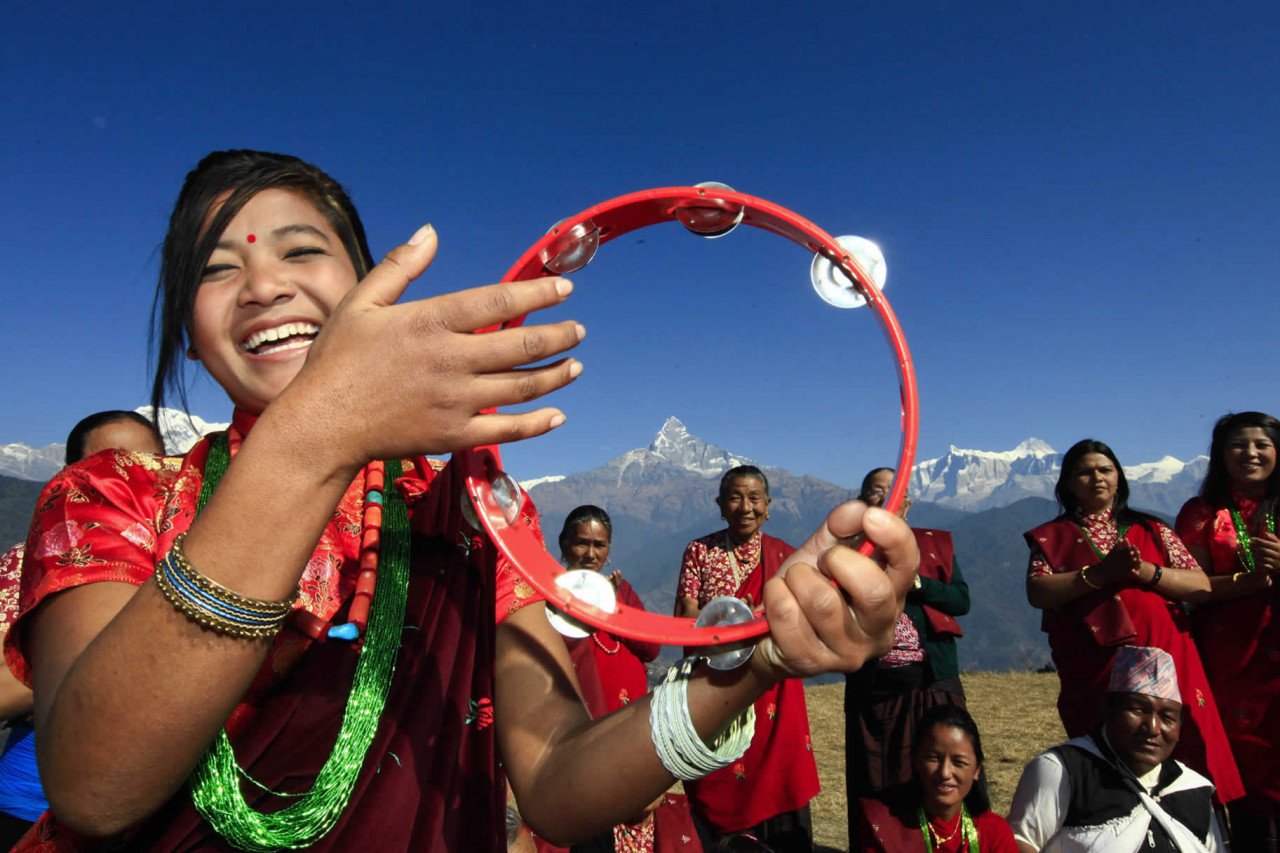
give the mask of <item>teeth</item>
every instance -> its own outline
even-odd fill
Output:
[[[277,341],[297,336],[318,334],[321,328],[317,325],[305,322],[291,322],[275,327],[258,331],[249,336],[242,344],[242,348],[251,352],[266,343]],[[294,349],[310,340],[296,342],[287,347],[272,348],[275,350],[287,348]]]

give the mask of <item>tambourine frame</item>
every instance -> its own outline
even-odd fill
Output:
[[[596,228],[600,245],[638,229],[664,222],[680,222],[677,215],[691,209],[695,212],[718,208],[735,215],[742,209],[741,223],[782,236],[839,266],[852,280],[877,319],[896,360],[900,384],[902,436],[894,481],[884,507],[895,513],[904,501],[918,438],[918,396],[914,370],[904,333],[891,307],[868,274],[836,239],[807,219],[764,199],[721,188],[682,186],[645,190],[620,196],[587,209],[558,223],[520,257],[501,280],[508,283],[549,275],[545,262]],[[586,624],[623,637],[669,645],[699,647],[745,642],[768,632],[768,624],[761,607],[755,610],[751,622],[711,627],[695,627],[694,620],[652,613],[619,603],[616,612],[606,612],[573,596],[556,585],[555,578],[566,569],[541,544],[531,526],[511,517],[511,507],[500,507],[489,482],[503,473],[498,447],[485,445],[454,455],[465,475],[465,487],[484,529],[527,581],[557,610]],[[522,316],[504,325],[508,328],[519,327],[526,318]],[[869,542],[861,550],[871,553]],[[496,331],[496,326],[478,331]]]

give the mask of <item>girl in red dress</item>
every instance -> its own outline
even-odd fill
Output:
[[[459,473],[423,455],[536,436],[564,422],[554,408],[516,414],[483,412],[541,397],[577,377],[579,362],[560,357],[585,335],[574,321],[473,333],[566,300],[572,286],[560,277],[498,285],[398,304],[406,286],[430,265],[438,240],[428,225],[374,266],[359,217],[341,185],[293,156],[229,150],[208,155],[186,178],[162,251],[155,403],[177,382],[184,356],[201,364],[236,407],[229,431],[202,440],[185,458],[97,456],[56,476],[41,495],[28,540],[20,616],[7,637],[6,661],[34,693],[38,758],[51,809],[24,840],[27,849],[273,849],[502,850],[506,775],[530,824],[556,842],[590,837],[641,810],[674,782],[654,743],[677,768],[709,763],[690,743],[712,735],[783,677],[860,666],[886,645],[919,557],[908,528],[889,515],[852,502],[837,509],[763,593],[766,606],[782,614],[748,666],[712,677],[700,666],[687,677],[687,702],[670,702],[652,729],[647,696],[593,722],[579,698],[567,650],[529,586],[464,515]],[[888,570],[836,542],[861,531],[884,549]],[[832,608],[830,576],[851,596],[851,608]],[[676,729],[696,765],[671,758]],[[538,524],[528,504],[519,523]]]
[[[1194,633],[1244,782],[1246,796],[1231,806],[1232,843],[1243,849],[1266,850],[1279,843],[1280,803],[1280,608],[1280,594],[1275,583],[1280,569],[1280,539],[1276,534],[1276,505],[1280,497],[1280,470],[1277,466],[1277,447],[1280,443],[1280,420],[1260,412],[1244,412],[1220,417],[1213,430],[1209,465],[1200,496],[1185,503],[1175,525],[1189,551],[1210,575],[1209,603],[1193,614]]]
[[[923,714],[912,750],[913,781],[860,802],[862,817],[859,838],[850,838],[850,849],[876,853],[1017,853],[1017,846],[1007,821],[991,811],[984,775],[982,745],[976,723],[963,707],[939,704]]]

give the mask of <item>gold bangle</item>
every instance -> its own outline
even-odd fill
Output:
[[[1087,573],[1089,566],[1086,566],[1079,570],[1078,575],[1080,578],[1086,585],[1095,590],[1101,590],[1104,588],[1096,584],[1089,580]]]
[[[184,534],[177,537],[172,548],[156,567],[155,577],[158,587],[171,605],[189,619],[220,634],[244,639],[261,639],[274,637],[278,633],[292,609],[298,593],[283,601],[269,601],[247,597],[226,588],[199,572],[186,558],[183,548]]]
[[[1232,583],[1239,583],[1242,578],[1246,575],[1246,572],[1240,571],[1235,573],[1231,577]]]

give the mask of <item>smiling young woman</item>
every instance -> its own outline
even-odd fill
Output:
[[[1277,466],[1277,448],[1280,444],[1280,420],[1259,411],[1226,414],[1215,423],[1209,453],[1209,465],[1200,495],[1184,504],[1175,527],[1192,554],[1210,575],[1211,591],[1207,603],[1193,614],[1195,636],[1244,779],[1246,796],[1232,806],[1232,830],[1245,849],[1261,849],[1280,833],[1280,666],[1274,651],[1280,646],[1280,624],[1277,620],[1278,589],[1275,582],[1280,571],[1280,539],[1276,534],[1276,505],[1280,498],[1280,470]]]
[[[871,853],[1017,853],[1014,836],[1006,820],[991,811],[983,773],[983,749],[977,725],[964,708],[941,704],[923,714],[912,748],[913,779],[909,783],[860,800],[861,818],[856,837],[850,838],[850,849]]]
[[[461,474],[423,455],[537,436],[565,420],[557,410],[476,414],[542,397],[575,379],[582,366],[563,357],[585,334],[574,322],[473,333],[566,300],[572,285],[559,277],[490,286],[412,302],[397,301],[434,257],[438,237],[428,225],[374,267],[359,217],[341,185],[294,157],[246,150],[211,153],[186,177],[162,252],[154,403],[180,383],[184,353],[207,369],[236,407],[228,431],[202,439],[186,456],[126,466],[91,460],[53,479],[40,498],[28,541],[22,611],[5,647],[10,669],[33,687],[39,762],[52,809],[22,843],[42,850],[129,849],[502,850],[506,773],[528,823],[550,840],[583,840],[639,812],[689,767],[727,761],[705,742],[781,678],[820,671],[856,669],[886,646],[919,557],[908,529],[891,516],[853,504],[838,507],[763,591],[765,603],[784,613],[747,667],[712,677],[698,666],[651,721],[649,696],[593,722],[580,702],[564,643],[515,569],[463,516]],[[863,531],[883,549],[888,569],[837,543]],[[830,577],[846,591],[850,608],[831,608]]]

